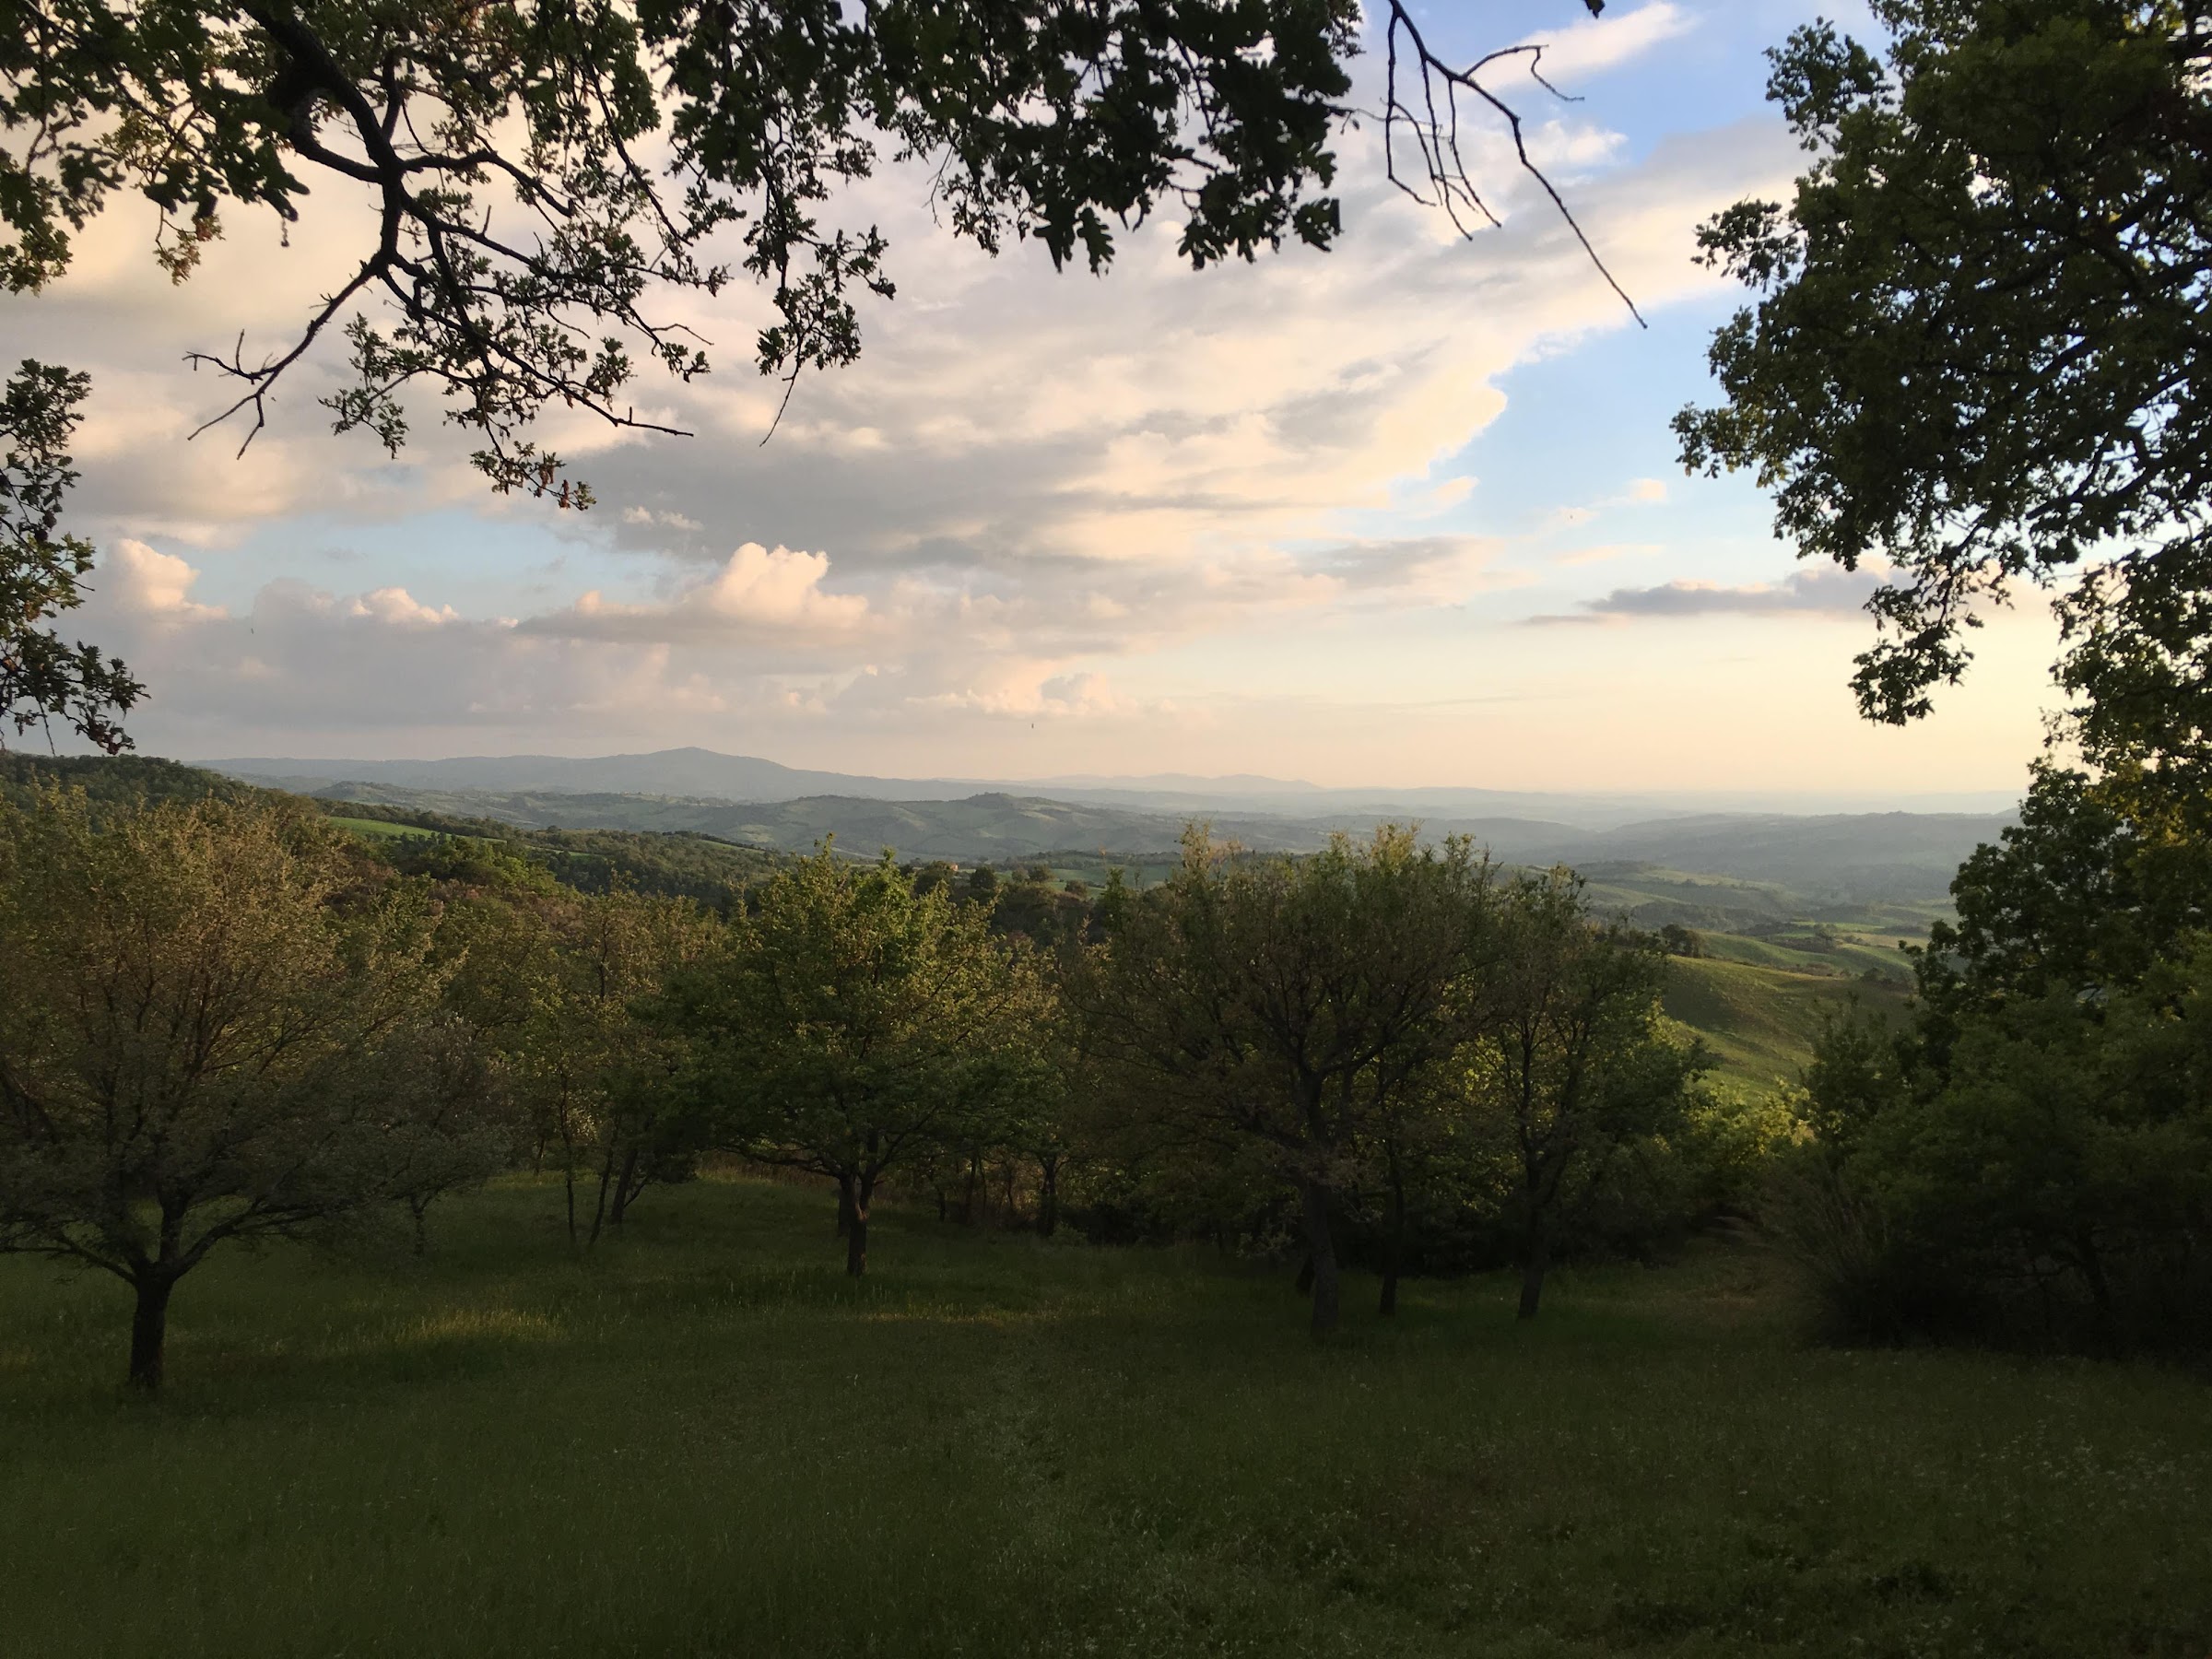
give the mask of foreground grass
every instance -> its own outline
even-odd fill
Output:
[[[1535,1328],[1517,1328],[1503,1285],[1415,1286],[1394,1328],[1362,1313],[1339,1345],[1311,1346],[1286,1282],[1198,1255],[1050,1246],[894,1216],[879,1228],[876,1279],[843,1282],[818,1194],[716,1182],[650,1195],[629,1232],[582,1265],[565,1259],[550,1190],[512,1186],[453,1207],[430,1259],[281,1253],[211,1265],[179,1292],[169,1395],[153,1404],[121,1397],[122,1294],[30,1263],[0,1261],[0,1652],[30,1655],[1485,1654],[2181,1655],[2212,1650],[2212,1419],[2202,1383],[2154,1370],[1800,1347],[1752,1255],[1566,1279]]]

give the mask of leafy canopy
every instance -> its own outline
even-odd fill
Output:
[[[656,309],[668,289],[717,293],[738,274],[767,286],[775,314],[755,341],[760,369],[787,376],[851,360],[859,349],[854,295],[892,293],[880,232],[834,223],[832,196],[889,159],[927,162],[932,205],[955,231],[994,252],[1010,239],[1037,238],[1057,264],[1109,265],[1119,228],[1168,210],[1181,215],[1180,252],[1197,266],[1298,241],[1326,247],[1339,230],[1333,134],[1345,121],[1360,10],[1352,0],[34,0],[0,29],[0,281],[35,290],[67,268],[76,234],[120,192],[138,193],[160,212],[156,257],[182,281],[234,206],[267,207],[289,222],[318,183],[366,191],[378,214],[374,237],[289,348],[264,357],[203,355],[199,360],[235,379],[256,429],[275,382],[334,324],[351,348],[351,380],[327,401],[339,429],[366,429],[395,451],[407,432],[402,388],[425,382],[482,443],[475,460],[495,486],[590,500],[521,430],[548,404],[584,407],[621,426],[651,426],[621,398],[641,357],[686,380],[708,370],[703,340]],[[1458,70],[1436,61],[1400,0],[1390,0],[1391,79],[1384,125],[1415,141],[1430,199],[1487,216],[1460,163],[1461,96],[1519,135],[1519,120],[1483,76],[1536,61],[1525,46]]]
[[[1770,93],[1814,158],[1788,203],[1738,202],[1700,231],[1705,256],[1759,295],[1717,333],[1710,354],[1726,401],[1677,417],[1684,463],[1695,470],[1749,469],[1774,496],[1777,531],[1804,555],[1887,572],[1869,604],[1879,631],[1853,680],[1865,714],[1897,724],[1926,713],[1933,687],[1960,677],[1977,610],[2024,583],[2053,590],[2066,641],[2061,680],[2081,698],[2081,735],[2095,757],[2204,760],[2211,734],[2212,409],[2202,394],[2212,229],[2205,206],[2212,176],[2212,6],[2200,0],[1872,0],[1888,41],[1878,54],[1823,22],[1798,30],[1772,57]]]
[[[144,691],[121,663],[93,646],[64,641],[48,624],[54,616],[80,606],[95,553],[88,541],[59,530],[63,499],[76,478],[67,450],[89,382],[83,374],[26,359],[0,394],[0,720],[18,734],[50,724],[54,718],[88,742],[112,755],[130,746],[120,721]]]

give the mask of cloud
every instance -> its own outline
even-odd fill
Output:
[[[1612,543],[1590,546],[1551,555],[1551,563],[1563,566],[1577,566],[1611,561],[1618,559],[1651,556],[1663,550],[1657,544]]]
[[[1009,665],[994,675],[990,683],[960,690],[917,697],[911,700],[916,709],[971,712],[997,719],[1059,720],[1124,716],[1138,712],[1162,713],[1171,712],[1159,704],[1147,711],[1117,693],[1108,678],[1096,673],[1055,674],[1040,665]]]
[[[888,168],[841,206],[890,235],[900,300],[864,309],[865,354],[853,369],[805,379],[773,442],[760,446],[781,391],[744,361],[760,296],[678,297],[666,316],[717,341],[716,374],[685,385],[641,380],[638,413],[699,433],[691,440],[621,436],[562,412],[539,437],[581,459],[606,508],[582,517],[487,494],[432,399],[414,411],[414,444],[394,463],[371,442],[330,438],[314,401],[338,382],[335,356],[311,358],[241,462],[228,430],[184,441],[224,388],[164,363],[245,331],[249,357],[335,282],[347,211],[323,212],[279,250],[275,228],[241,215],[183,290],[166,282],[120,214],[95,222],[76,274],[0,315],[0,346],[64,339],[96,382],[76,508],[105,546],[118,642],[156,691],[148,730],[420,731],[419,749],[465,729],[467,747],[573,745],[693,719],[692,738],[736,747],[833,719],[933,741],[953,717],[1074,711],[1093,721],[1149,719],[1135,660],[1181,648],[1193,664],[1354,612],[1372,629],[1530,579],[1499,566],[1493,539],[1458,532],[1481,507],[1462,453],[1500,414],[1514,367],[1629,326],[1629,314],[1492,133],[1469,141],[1506,228],[1466,243],[1387,187],[1371,131],[1347,135],[1342,245],[1191,272],[1164,221],[1127,234],[1108,280],[1058,276],[1028,246],[993,261],[935,230],[912,171]],[[1779,188],[1801,159],[1777,123],[1625,146],[1588,123],[1541,129],[1541,144],[1590,173],[1571,190],[1578,218],[1646,312],[1711,296],[1718,280],[1691,263],[1694,225],[1726,200]],[[1595,76],[1689,27],[1679,7],[1658,4],[1549,36],[1547,72]],[[299,555],[392,523],[426,526],[414,544],[380,530],[342,571]],[[231,610],[193,597],[195,563]],[[311,568],[343,591],[298,581]]]
[[[1419,537],[1379,538],[1341,544],[1317,556],[1318,573],[1338,583],[1347,595],[1365,595],[1454,605],[1479,592],[1519,584],[1529,579],[1520,572],[1491,568],[1500,546],[1495,538],[1463,535],[1435,535]]]
[[[1860,614],[1876,583],[1865,574],[1822,567],[1798,570],[1779,582],[1732,586],[1695,580],[1678,580],[1656,586],[1617,589],[1603,597],[1584,602],[1577,613],[1532,617],[1527,621],[1539,625],[1641,618],[1677,618],[1720,615],[1778,615],[1832,618]]]
[[[188,596],[198,573],[184,559],[159,551],[135,538],[124,537],[114,542],[102,563],[102,582],[95,585],[95,592],[103,585],[112,606],[141,617],[174,623],[212,620],[225,614],[217,608],[196,603]]]
[[[747,543],[731,553],[721,569],[706,579],[688,584],[664,604],[627,604],[606,600],[598,590],[584,593],[569,609],[531,618],[521,625],[524,632],[553,637],[655,642],[684,641],[729,643],[750,640],[809,642],[860,634],[871,622],[869,600],[860,594],[831,594],[822,587],[830,567],[827,555]]]
[[[1692,29],[1695,20],[1669,0],[1654,0],[1634,10],[1607,17],[1582,19],[1563,29],[1533,34],[1521,43],[1543,46],[1540,65],[1546,78],[1559,84],[1593,77],[1634,60],[1656,46]]]

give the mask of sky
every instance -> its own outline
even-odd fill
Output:
[[[636,406],[695,436],[623,435],[564,414],[543,431],[598,493],[589,514],[489,494],[428,400],[397,462],[363,434],[334,438],[315,400],[338,382],[337,350],[306,362],[242,456],[235,431],[187,437],[225,398],[182,360],[191,347],[276,347],[345,267],[366,208],[324,186],[300,226],[236,213],[192,280],[175,288],[151,260],[152,211],[128,203],[94,223],[62,283],[0,309],[0,348],[92,371],[73,523],[102,549],[77,632],[121,652],[151,690],[130,727],[142,751],[187,758],[631,752],[692,744],[806,767],[910,777],[1255,773],[1337,784],[1923,799],[2017,794],[2041,740],[2053,631],[2034,605],[1990,618],[1971,678],[1909,731],[1861,722],[1846,681],[1871,636],[1864,579],[1794,562],[1751,480],[1684,476],[1667,420],[1712,394],[1704,347],[1743,296],[1693,262],[1695,226],[1736,198],[1782,195],[1805,158],[1764,101],[1765,50],[1824,7],[1792,0],[1618,0],[1594,23],[1579,0],[1453,1],[1422,12],[1431,43],[1457,57],[1537,37],[1562,100],[1523,85],[1535,149],[1649,326],[1641,328],[1492,139],[1477,165],[1505,223],[1469,241],[1388,188],[1370,130],[1344,137],[1342,241],[1193,274],[1163,223],[1125,237],[1109,275],[1058,274],[1033,246],[989,258],[933,224],[917,178],[890,171],[841,202],[842,219],[886,229],[897,300],[864,305],[861,361],[804,381],[766,443],[780,389],[748,362],[763,305],[744,290],[665,306],[715,343],[716,372],[687,388],[641,376]]]

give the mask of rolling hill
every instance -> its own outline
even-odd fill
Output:
[[[1872,906],[1940,904],[1959,862],[2008,821],[1999,816],[1888,814],[1802,818],[1748,815],[1653,820],[1600,831],[1522,817],[1423,820],[1426,834],[1465,834],[1505,863],[1540,867],[1571,864],[1598,886],[1628,885],[1658,907],[1644,920],[1725,929],[1748,912],[1781,919],[1812,911],[1841,922]],[[358,780],[323,786],[317,798],[540,827],[693,832],[801,853],[832,836],[842,849],[865,857],[888,845],[903,859],[944,859],[959,863],[1025,861],[1064,852],[1142,864],[1172,853],[1188,817],[994,791],[948,799],[892,801],[841,794],[744,803],[711,797],[547,790],[428,789]],[[1209,817],[1216,835],[1259,851],[1312,851],[1338,830],[1363,836],[1383,818],[1414,821],[1408,815],[1344,813],[1308,818],[1216,812]]]
[[[1700,1034],[1713,1052],[1722,1076],[1759,1088],[1795,1083],[1825,1020],[1840,1017],[1854,1006],[1900,1014],[1905,1006],[1905,987],[1893,982],[1847,978],[1722,959],[1672,958],[1665,1005],[1665,1014]]]
[[[1625,859],[1585,858],[1580,865],[1597,909],[1647,927],[1680,924],[1699,933],[1703,957],[1672,959],[1666,1013],[1707,1040],[1724,1076],[1759,1088],[1794,1079],[1824,1019],[1853,1004],[1900,1008],[1909,969],[1895,942],[1922,935],[1941,907],[1936,878],[1964,836],[1993,822],[1875,815],[1856,819],[1683,819],[1595,833],[1529,819],[1474,820],[1500,857],[1520,865],[1571,861],[1574,850],[1647,848],[1720,871]],[[1147,883],[1163,876],[1183,820],[1169,815],[989,792],[958,800],[896,802],[832,794],[754,804],[645,794],[418,789],[356,782],[327,787],[313,802],[341,828],[398,851],[442,835],[495,838],[573,885],[599,888],[613,880],[720,902],[828,836],[859,857],[889,844],[904,858],[1049,865],[1056,875],[1098,878],[1117,865]],[[0,756],[0,797],[28,806],[40,782],[84,788],[108,811],[135,799],[251,794],[249,787],[207,771],[137,757],[116,760]],[[1323,841],[1334,822],[1255,817],[1215,820],[1217,830],[1265,850],[1300,851]],[[1812,893],[1766,872],[1841,876],[1825,894]],[[1841,890],[1855,884],[1874,893],[1855,900]]]

